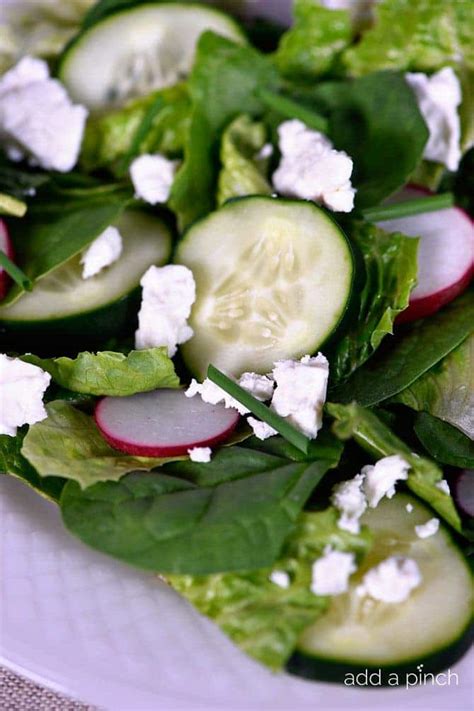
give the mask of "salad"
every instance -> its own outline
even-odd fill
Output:
[[[389,685],[391,673],[439,673],[459,659],[472,642],[472,562],[474,531],[474,310],[473,149],[473,57],[469,3],[456,0],[381,0],[377,3],[294,0],[292,27],[231,16],[206,4],[123,0],[41,2],[12,4],[0,29],[0,322],[0,471],[18,478],[60,507],[65,527],[87,545],[160,576],[212,620],[246,653],[266,666],[310,678],[343,682],[348,673],[378,668]]]

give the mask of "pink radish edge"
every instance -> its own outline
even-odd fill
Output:
[[[13,247],[5,221],[0,218],[0,250],[2,250],[10,260],[14,260],[14,252]],[[5,297],[11,282],[11,278],[4,269],[0,266],[0,300]]]

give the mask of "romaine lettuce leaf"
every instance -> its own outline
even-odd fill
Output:
[[[333,432],[344,441],[353,438],[371,456],[376,459],[392,455],[399,454],[410,464],[407,485],[413,492],[426,502],[457,531],[462,532],[461,521],[451,496],[435,485],[443,478],[442,470],[432,461],[424,457],[419,456],[390,430],[388,426],[379,419],[375,413],[354,403],[346,405],[335,403],[328,403],[326,407],[327,411],[335,420],[333,427]]]
[[[415,410],[426,412],[445,421],[456,427],[468,437],[474,440],[474,333],[430,370],[393,398],[392,402],[401,403]]]
[[[194,605],[203,614],[209,617],[246,653],[275,670],[282,668],[292,653],[302,631],[324,613],[328,605],[328,598],[315,595],[310,590],[312,563],[320,556],[327,545],[343,551],[353,551],[360,559],[370,547],[370,537],[367,530],[363,530],[360,535],[354,535],[340,529],[337,525],[338,513],[332,508],[319,512],[305,512],[300,515],[295,528],[286,542],[282,555],[272,568],[245,573],[224,573],[205,576],[177,575],[166,576],[171,585]],[[290,578],[289,588],[281,588],[270,580],[271,570],[285,572]]]
[[[258,154],[264,145],[266,138],[266,130],[263,123],[253,121],[249,116],[243,115],[236,118],[223,133],[221,144],[220,156],[222,165],[218,179],[218,205],[222,204],[227,200],[234,197],[256,194],[268,195],[272,193],[272,189],[265,176],[268,159],[259,159]]]
[[[109,351],[104,351],[96,353],[82,352],[74,359],[66,357],[43,359],[33,355],[22,356],[22,360],[36,365],[51,374],[54,381],[62,387],[75,392],[97,396],[126,396],[161,388],[174,388],[179,386],[179,380],[175,373],[173,362],[168,356],[165,348],[151,348],[132,352],[127,355]]]
[[[463,0],[383,0],[375,6],[375,22],[373,28],[364,33],[360,42],[346,50],[343,56],[343,62],[350,74],[358,76],[382,69],[418,70],[431,72],[448,65],[463,64],[468,67],[474,67],[474,47],[472,41],[472,4]]]
[[[46,404],[47,418],[31,426],[24,439],[21,453],[42,477],[54,476],[73,480],[83,487],[88,487],[98,482],[119,480],[126,473],[137,470],[150,470],[167,462],[186,457],[163,458],[130,456],[110,447],[101,435],[92,417],[81,411],[64,401],[54,401]]]
[[[335,61],[342,51],[350,44],[352,37],[352,31],[350,15],[347,11],[332,10],[321,6],[314,0],[295,0],[293,7],[294,19],[294,24],[282,37],[275,56],[276,65],[283,76],[293,80],[309,81],[331,70]]]
[[[370,222],[353,222],[348,232],[364,262],[365,270],[361,286],[357,313],[351,315],[351,325],[342,339],[336,343],[331,360],[331,376],[334,382],[338,382],[346,378],[369,358],[378,347],[385,336],[392,333],[394,321],[397,315],[408,306],[410,292],[416,283],[417,273],[417,254],[418,240],[398,233],[389,234]]]

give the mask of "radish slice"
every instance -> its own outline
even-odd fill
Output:
[[[5,222],[0,218],[0,250],[4,252],[8,258],[12,260],[14,257],[13,247]],[[10,277],[4,269],[0,266],[0,301],[5,297],[10,285],[11,281]]]
[[[456,207],[376,223],[387,232],[399,231],[408,236],[420,237],[418,256],[418,284],[411,293],[409,307],[398,316],[397,324],[410,322],[432,314],[461,294],[469,285],[474,275],[474,229],[471,219],[464,211]],[[410,186],[400,191],[390,202],[397,202],[417,198],[429,191],[421,188]]]
[[[457,505],[461,513],[470,518],[474,517],[474,470],[465,469],[455,476],[453,480],[450,483],[450,489]]]
[[[205,402],[200,398],[187,398],[182,390],[160,389],[125,397],[105,397],[97,404],[95,412],[95,420],[103,436],[110,445],[119,450],[132,455],[165,457],[187,454],[189,449],[217,444],[227,439],[234,429],[239,419],[237,411],[220,404],[214,405]]]

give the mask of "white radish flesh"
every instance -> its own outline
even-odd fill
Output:
[[[200,398],[187,398],[181,389],[161,389],[125,397],[105,397],[98,404],[95,411],[96,422],[103,436],[110,445],[124,452],[140,456],[154,456],[161,457],[186,455],[189,449],[197,447],[211,446],[225,441],[235,428],[239,419],[237,411],[220,404],[214,405],[205,402]]]
[[[384,221],[377,223],[381,228],[389,232],[401,232],[407,236],[420,237],[418,253],[418,282],[411,294],[408,308],[399,315],[397,323],[409,322],[432,314],[454,299],[468,287],[474,273],[474,229],[471,219],[464,211],[456,207],[444,209],[401,218]],[[410,186],[402,190],[390,202],[398,202],[422,197],[428,192],[421,188]]]
[[[12,245],[5,222],[0,218],[0,250],[6,254],[9,259],[13,259],[13,249]],[[10,277],[0,265],[0,300],[5,297],[11,282]]]

